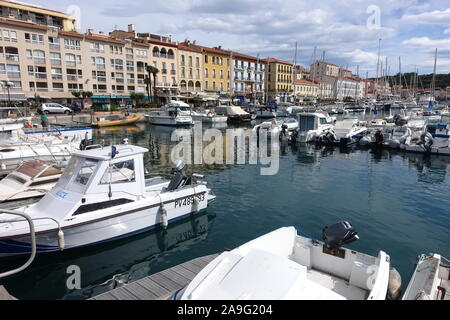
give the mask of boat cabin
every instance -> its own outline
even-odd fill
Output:
[[[299,132],[307,132],[311,130],[317,130],[320,126],[324,126],[327,125],[331,126],[333,123],[331,118],[322,113],[314,112],[316,113],[299,113],[298,116]]]
[[[139,200],[145,193],[145,181],[143,161],[143,154],[149,150],[141,147],[129,145],[119,145],[114,148],[108,147],[86,150],[73,153],[71,158],[58,182],[52,190],[48,193],[34,206],[30,210],[37,213],[44,212],[54,217],[63,219],[90,211],[94,211],[96,207],[106,208]]]
[[[169,103],[163,106],[163,109],[169,113],[169,116],[184,115],[189,115],[191,114],[191,110],[190,106],[186,103],[181,101],[171,100]]]

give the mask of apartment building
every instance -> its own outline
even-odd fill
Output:
[[[233,78],[232,81],[232,86],[231,90],[234,97],[242,102],[248,102],[257,100],[262,103],[265,99],[265,68],[266,62],[259,58],[232,51],[232,57],[231,70]]]
[[[311,64],[310,68],[311,78],[317,79],[321,79],[324,77],[322,76],[338,77],[341,75],[340,70],[341,68],[338,66],[329,62],[323,61],[316,61],[315,63]]]
[[[305,98],[318,98],[319,96],[319,84],[315,82],[304,79],[294,79],[294,94],[295,98],[299,100],[303,100]]]
[[[282,102],[286,102],[294,100],[293,89],[293,67],[291,63],[281,60],[274,58],[267,58],[262,60],[266,63],[265,81],[266,85],[266,99],[269,101]]]
[[[203,63],[203,91],[218,95],[227,95],[230,93],[231,63],[231,52],[227,50],[223,50],[220,46],[212,48],[196,45],[190,45],[200,49],[202,53]]]
[[[203,61],[204,61],[201,49],[195,46],[195,41],[194,46],[190,46],[190,42],[186,41],[178,44],[178,68],[180,92],[183,95],[193,95],[197,94],[203,90],[203,85],[204,81],[203,76]]]

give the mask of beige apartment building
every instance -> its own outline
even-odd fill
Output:
[[[192,47],[189,42],[178,43],[178,62],[180,94],[184,95],[193,96],[204,90],[202,85],[203,81],[203,59],[202,50],[194,45]]]
[[[156,79],[156,93],[161,96],[178,93],[178,49],[176,43],[172,43],[169,37],[145,33],[137,35],[132,24],[127,31],[116,30],[107,35],[101,32],[95,33],[91,28],[84,34],[75,31],[76,22],[73,17],[53,11],[20,4],[21,8],[39,11],[39,15],[25,15],[25,9],[14,11],[16,4],[0,0],[1,7],[0,28],[0,81],[8,82],[15,101],[40,97],[41,101],[50,100],[64,103],[73,98],[72,91],[90,91],[94,94],[93,101],[100,103],[123,103],[132,92],[141,92],[147,95],[147,90],[144,80],[148,75],[145,67],[151,64],[159,69]],[[0,101],[6,98],[6,86],[3,86]]]

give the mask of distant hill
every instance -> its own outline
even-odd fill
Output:
[[[444,88],[450,85],[450,73],[448,74],[437,74],[435,78],[435,88]],[[427,89],[431,88],[431,85],[433,74],[426,74],[424,75],[419,75],[418,80],[418,89]],[[402,86],[405,87],[407,83],[409,87],[414,79],[415,73],[406,73],[402,75]],[[394,76],[389,76],[388,78],[391,85],[398,85],[399,79],[399,73]]]

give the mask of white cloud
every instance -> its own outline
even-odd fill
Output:
[[[424,24],[433,24],[446,25],[450,25],[450,8],[441,11],[437,10],[429,12],[425,12],[417,14],[411,14],[402,16],[402,21],[411,23]]]
[[[402,42],[403,45],[411,47],[420,48],[447,48],[450,44],[450,38],[442,39],[431,39],[427,37],[416,37],[409,39]]]

